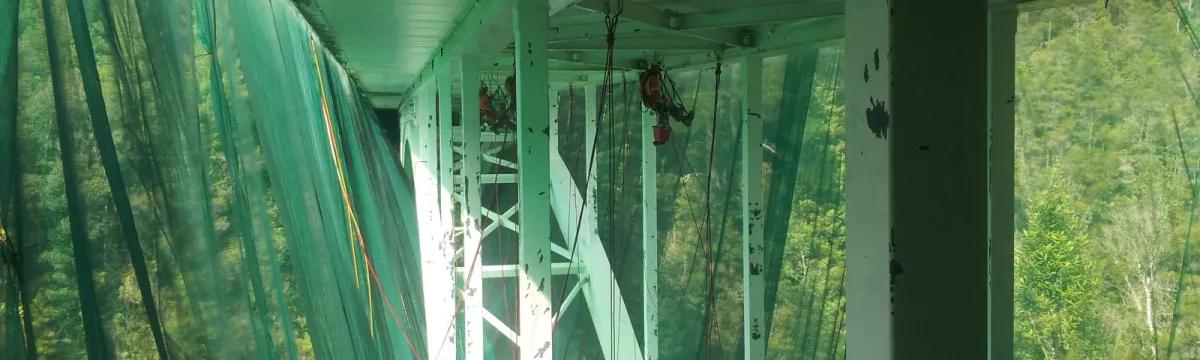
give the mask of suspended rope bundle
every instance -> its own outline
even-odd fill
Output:
[[[714,329],[719,343],[719,327],[714,325],[712,314],[715,309],[715,269],[714,246],[712,227],[711,197],[712,189],[712,177],[714,165],[716,141],[716,131],[719,109],[720,87],[723,64],[722,56],[719,53],[715,71],[713,107],[712,119],[710,130],[710,137],[707,175],[706,180],[704,228],[706,232],[705,248],[706,260],[706,277],[707,285],[704,315],[704,328],[700,350],[704,358],[708,358],[708,346]]]

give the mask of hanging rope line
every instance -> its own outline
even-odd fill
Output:
[[[374,338],[373,291],[370,285],[371,279],[382,295],[387,294],[378,275],[368,253],[348,189],[340,147],[335,134],[328,106],[327,95],[323,84],[320,88],[322,114],[328,138],[331,155],[334,162],[346,213],[351,250],[355,257],[359,251],[363,258],[364,266],[371,277],[368,281],[368,317],[370,335]],[[418,359],[422,358],[391,301],[387,296],[381,296],[398,329],[400,329],[413,356]],[[324,83],[322,70],[317,52],[315,39],[310,37],[310,45],[319,82]],[[356,273],[355,285],[359,285],[357,256],[353,265]],[[357,239],[358,249],[353,248]]]
[[[1171,327],[1164,359],[1170,359],[1176,334],[1182,300],[1184,281],[1190,259],[1192,229],[1195,221],[1197,197],[1196,181],[1187,159],[1188,155],[1183,139],[1178,119],[1172,110],[1172,119],[1183,166],[1188,182],[1190,194],[1190,200],[1188,222],[1186,229],[1183,252],[1181,256],[1172,314]]]
[[[606,38],[607,48],[601,89],[598,93],[597,107],[595,116],[597,123],[595,136],[592,140],[592,148],[588,157],[584,187],[584,191],[590,187],[600,137],[599,133],[602,128],[599,123],[605,113],[605,109],[609,109],[609,118],[606,124],[612,121],[611,109],[614,105],[612,98],[615,36],[620,17],[624,10],[623,1],[616,1],[615,9],[607,0],[604,5],[605,17],[604,22],[607,33]],[[567,276],[563,280],[562,287],[565,288],[571,275],[575,275],[575,259],[578,249],[579,234],[580,234],[583,216],[592,194],[583,194],[583,200],[575,222],[576,224],[568,258]],[[561,308],[567,292],[563,292],[558,299],[556,307]],[[555,320],[552,328],[557,327],[557,320]]]
[[[626,73],[622,73],[622,100],[624,105],[622,123],[622,140],[619,157],[620,162],[611,162],[619,169],[613,173],[619,176],[620,186],[613,189],[615,181],[610,181],[610,195],[614,200],[610,205],[606,214],[615,226],[610,226],[610,235],[613,239],[614,243],[615,258],[613,274],[610,278],[610,286],[615,289],[619,285],[617,281],[624,273],[625,265],[628,258],[630,245],[629,233],[625,232],[618,238],[615,229],[627,229],[625,220],[632,216],[635,212],[617,212],[617,189],[624,193],[627,188],[628,175],[631,146],[629,126],[631,122],[638,121],[637,126],[641,126],[640,119],[635,117],[641,112],[633,109],[634,104],[638,104],[638,92],[629,91],[630,82]],[[610,314],[613,333],[613,349],[620,349],[620,340],[618,328],[619,320],[616,315],[623,300],[618,292],[613,292],[610,304]]]
[[[685,275],[684,285],[676,291],[679,299],[677,306],[682,307],[687,300],[686,293],[690,288],[693,271],[696,263],[699,257],[699,249],[703,247],[701,241],[704,239],[703,228],[696,228],[696,246],[691,247],[693,248]],[[693,167],[679,143],[675,143],[674,149],[676,150],[677,155],[682,161],[678,162],[676,168],[678,173],[685,174],[690,174],[694,172],[695,167]],[[693,202],[688,188],[683,187],[681,191],[687,204],[692,223],[700,223],[699,216],[696,215]],[[697,80],[694,89],[692,109],[695,109],[698,102],[698,98],[701,81],[704,70],[697,72]],[[693,128],[689,127],[684,139],[683,144],[689,143]],[[676,182],[676,188],[680,188],[683,182],[681,176]]]
[[[711,200],[713,167],[715,156],[716,131],[719,109],[720,87],[723,64],[722,54],[718,53],[715,74],[712,121],[710,127],[710,137],[704,208],[705,212],[703,225],[706,232],[705,250],[707,262],[706,267],[706,277],[707,285],[702,339],[700,351],[707,360],[709,354],[707,348],[712,334],[711,330],[712,316],[715,300],[715,286],[714,277],[715,267],[713,249],[713,242]]]

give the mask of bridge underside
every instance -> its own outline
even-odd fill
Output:
[[[668,317],[689,316],[659,307],[670,301],[658,288],[679,288],[681,279],[660,273],[661,251],[679,251],[671,238],[683,233],[680,221],[663,216],[692,175],[706,206],[688,203],[705,216],[695,229],[722,227],[715,237],[733,244],[738,315],[732,321],[739,357],[764,358],[779,281],[790,214],[769,206],[772,196],[792,195],[794,188],[772,185],[781,151],[801,151],[777,145],[802,142],[809,99],[825,80],[844,105],[845,179],[844,187],[845,265],[841,265],[846,302],[829,321],[845,328],[852,359],[937,356],[919,349],[934,342],[958,344],[933,350],[984,356],[1011,352],[1011,276],[989,276],[989,270],[1011,268],[1011,188],[990,192],[987,184],[1011,184],[1012,165],[996,166],[988,149],[1012,148],[1011,105],[994,103],[1012,93],[1013,22],[1018,11],[1064,5],[1070,1],[1002,1],[924,5],[914,1],[619,1],[591,0],[371,1],[350,6],[339,0],[312,0],[311,18],[327,26],[326,35],[376,108],[400,108],[400,157],[412,174],[418,201],[428,343],[432,358],[476,357],[509,351],[522,359],[590,355],[563,344],[582,344],[608,359],[657,359],[660,327]],[[720,127],[697,125],[696,139],[653,145],[660,120],[638,97],[638,74],[656,64],[688,82],[690,109],[714,118],[723,105]],[[495,101],[494,90],[515,97],[512,128],[497,128],[480,99]],[[704,349],[723,320],[708,319],[714,299],[702,304],[698,345]],[[965,287],[961,301],[949,303],[929,288],[951,282]],[[723,253],[702,230],[688,235],[701,253]],[[948,174],[972,186],[950,189],[919,174]],[[921,323],[933,310],[964,325],[936,328]],[[714,278],[721,266],[708,261],[696,268],[697,282]],[[939,101],[964,104],[961,108],[940,108],[911,94],[937,94]],[[970,217],[930,234],[927,224],[957,217]],[[930,158],[909,148],[962,149]],[[729,193],[711,204],[714,165],[719,188]],[[717,162],[699,155],[714,148],[727,149]],[[903,254],[904,283],[896,281],[899,254]],[[800,121],[798,132],[782,132],[790,121]],[[959,262],[944,262],[947,250],[961,257]],[[630,195],[635,201],[620,202],[612,192]],[[670,170],[679,162],[695,172]],[[723,68],[722,84],[711,74]],[[563,324],[589,329],[564,331]],[[816,63],[838,65],[817,71]],[[723,207],[720,220],[708,214]]]

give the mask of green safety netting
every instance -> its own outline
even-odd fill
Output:
[[[290,1],[136,0],[1,0],[0,5],[0,226],[3,249],[0,358],[38,358],[411,358],[423,355],[420,282],[411,190],[374,118],[353,82],[320,43]]]

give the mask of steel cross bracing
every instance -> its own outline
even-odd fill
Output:
[[[546,78],[532,84],[518,85],[518,97],[531,88],[544,99],[540,109],[546,129],[541,139],[521,141],[524,134],[483,133],[477,111],[463,111],[459,125],[453,124],[453,100],[461,101],[460,109],[476,109],[477,97],[479,83],[478,59],[469,55],[445,56],[435,61],[434,77],[418,88],[407,107],[403,130],[405,163],[412,168],[420,223],[428,357],[433,359],[484,358],[484,326],[490,327],[516,345],[522,359],[551,358],[552,329],[559,315],[572,306],[585,306],[592,319],[613,319],[592,322],[606,359],[643,359],[641,350],[620,291],[597,232],[595,202],[582,206],[584,198],[557,150],[557,118],[558,91],[545,91]],[[509,323],[513,317],[491,312],[483,306],[486,297],[498,295],[493,286],[519,277],[520,299],[538,298],[542,301],[518,301],[518,324]],[[514,239],[502,236],[503,231],[519,235],[515,245],[522,251],[519,261],[483,265],[484,244]],[[550,242],[550,215],[557,217],[562,239],[580,238],[576,249]],[[533,154],[540,145],[547,157],[541,161],[510,157],[500,150],[516,141],[519,154]],[[525,101],[518,110],[518,126],[527,127],[538,122],[528,110],[538,109],[537,101]],[[595,139],[595,88],[585,89],[588,99],[588,137]],[[483,192],[514,193],[520,194],[515,202],[504,204],[483,200]],[[543,179],[549,191],[532,192],[525,189],[527,179]],[[572,284],[556,297],[551,289],[554,284]],[[538,203],[544,214],[521,217]],[[457,93],[452,85],[455,63],[461,87]],[[588,184],[589,196],[595,197],[595,172]],[[461,325],[464,338],[458,340],[456,323]],[[571,277],[572,282],[562,282],[562,276]],[[534,232],[545,232],[536,238],[529,235]],[[544,202],[538,199],[531,194],[543,195]]]
[[[642,337],[638,337],[599,234],[597,204],[597,165],[586,164],[585,184],[578,184],[559,152],[557,115],[561,87],[551,87],[549,71],[547,16],[558,2],[543,0],[491,0],[473,9],[430,65],[429,76],[423,76],[407,98],[402,123],[401,159],[411,170],[417,195],[426,319],[426,357],[433,359],[483,359],[486,326],[513,343],[521,359],[553,359],[553,332],[560,315],[573,306],[584,306],[595,328],[596,342],[607,359],[654,359],[658,357],[657,181],[642,181],[643,282]],[[510,22],[515,40],[517,129],[515,133],[482,132],[478,108],[481,60],[466,44],[483,40],[484,22],[471,20],[502,17],[511,8]],[[761,235],[747,230],[742,254],[748,258],[744,273],[746,359],[763,358],[762,329]],[[761,163],[761,119],[756,115],[761,103],[761,63],[758,56],[748,56],[745,76],[743,126],[755,134],[742,144],[746,164]],[[593,155],[598,123],[598,88],[590,76],[567,76],[573,88],[585,94],[585,154]],[[761,167],[749,165],[743,169],[742,188],[748,195],[743,206],[748,229],[762,228],[764,218],[754,216],[761,204]],[[641,179],[657,179],[657,155],[650,139],[655,117],[647,112],[642,119]],[[493,296],[507,296],[495,288],[517,280],[518,297],[504,300],[516,304],[516,315],[490,312],[483,304]],[[517,259],[505,259],[499,264],[483,264],[485,250],[506,241],[518,250]],[[516,198],[484,200],[483,193],[517,194]],[[554,230],[565,240],[561,245],[551,241]],[[702,39],[714,38],[712,32],[694,31]],[[453,114],[457,100],[460,119],[456,125]],[[550,229],[552,215],[559,228]]]
[[[500,228],[520,232],[518,204],[493,204],[496,210],[483,206],[479,195],[487,191],[514,191],[519,177],[507,170],[521,171],[516,159],[506,159],[501,151],[515,140],[514,134],[480,132],[477,112],[469,111],[463,117],[462,126],[452,127],[452,147],[455,158],[453,196],[455,200],[453,212],[459,214],[455,242],[461,244],[455,264],[461,280],[457,293],[463,300],[463,320],[466,325],[466,358],[480,358],[473,354],[481,354],[482,332],[476,324],[486,323],[515,344],[523,343],[520,332],[497,316],[482,307],[483,297],[488,296],[490,286],[482,280],[510,281],[519,274],[520,264],[482,265],[482,244],[508,240],[497,235]],[[592,319],[615,319],[617,329],[610,329],[610,321],[595,321],[597,340],[608,359],[642,359],[642,354],[619,289],[611,279],[615,278],[597,233],[595,200],[583,207],[583,196],[558,152],[557,113],[559,89],[549,91],[549,126],[551,197],[550,205],[564,239],[575,239],[576,221],[582,212],[578,249],[570,249],[571,240],[564,245],[551,244],[554,259],[551,268],[552,276],[573,276],[574,283],[564,296],[549,297],[556,309],[553,321],[582,298]],[[588,139],[595,138],[595,87],[583,87],[588,97]],[[477,74],[465,65],[473,63],[475,59],[463,58],[462,79],[477,79]],[[594,198],[596,175],[593,171],[587,188]],[[462,94],[477,94],[476,86],[463,86]],[[513,182],[487,181],[500,177],[514,178]],[[464,106],[475,106],[473,97],[463,99]],[[657,317],[656,312],[647,312],[647,317]],[[479,219],[490,219],[486,227]],[[553,284],[562,284],[559,277]],[[571,264],[572,250],[576,253]]]
[[[481,131],[478,111],[478,60],[470,55],[437,62],[448,68],[455,61],[462,85],[456,93],[451,86],[420,87],[404,126],[406,147],[411,153],[421,219],[422,257],[425,265],[427,328],[431,358],[456,358],[459,350],[467,360],[483,358],[484,325],[518,346],[522,358],[542,358],[547,352],[528,348],[526,344],[548,344],[559,316],[572,306],[585,306],[606,359],[657,359],[657,301],[644,301],[641,346],[598,232],[597,166],[587,163],[586,186],[581,188],[559,152],[558,107],[562,87],[550,87],[546,94],[547,160],[543,166],[522,166],[502,150],[513,147],[516,135]],[[483,306],[484,299],[500,292],[487,290],[525,274],[523,263],[483,264],[483,245],[507,241],[514,247],[526,240],[519,200],[505,203],[481,199],[484,193],[519,193],[520,180],[539,171],[550,181],[547,202],[564,244],[550,243],[545,271],[554,284],[573,284],[558,296],[544,287],[538,294],[549,300],[551,331],[536,334],[536,340]],[[744,265],[746,358],[763,359],[762,329],[761,235],[747,230],[743,255],[752,260]],[[657,299],[657,230],[656,181],[643,181],[643,299]],[[759,136],[747,137],[742,145],[747,163],[761,163],[761,121],[756,108],[761,107],[761,58],[747,57],[743,124]],[[759,211],[761,201],[761,167],[744,167],[742,182],[747,196],[743,208],[750,228],[762,228],[763,218],[753,215]],[[597,87],[594,84],[571,84],[585,96],[585,154],[592,154],[597,134]],[[642,116],[642,179],[657,179],[657,157],[649,129],[657,120],[648,111]],[[440,99],[459,99],[461,125],[441,120],[454,118]],[[439,202],[440,189],[448,189],[451,202]],[[454,339],[456,320],[463,328],[464,339]],[[525,312],[532,304],[511,299]],[[518,234],[517,244],[502,232]],[[440,70],[438,81],[453,75]],[[451,179],[444,179],[442,169],[450,170]],[[449,279],[443,269],[454,269]]]

